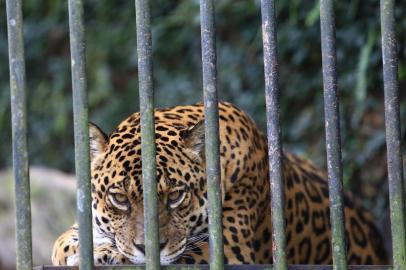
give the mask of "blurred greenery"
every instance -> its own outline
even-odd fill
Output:
[[[386,207],[387,194],[383,110],[383,92],[380,38],[379,1],[343,0],[336,3],[338,76],[341,95],[341,119],[345,186],[364,199],[365,203],[378,209]],[[24,0],[24,24],[28,98],[30,157],[31,163],[45,165],[67,171],[73,171],[73,139],[67,1],[41,0]],[[277,1],[278,26],[278,45],[281,95],[281,113],[285,148],[310,158],[321,166],[325,168],[325,157],[320,42],[319,10],[318,1]],[[90,119],[107,131],[111,131],[122,119],[138,109],[135,14],[133,1],[86,0],[85,5],[87,61]],[[154,76],[156,95],[156,105],[160,107],[194,103],[202,100],[199,13],[199,0],[156,0],[152,2]],[[216,0],[216,7],[219,89],[221,98],[234,103],[251,114],[261,128],[265,128],[265,111],[262,48],[260,21],[260,1]],[[0,167],[11,166],[10,106],[5,3],[0,0],[0,153]],[[406,2],[398,1],[396,11],[399,63],[399,79],[402,104],[402,122],[405,129],[406,111],[406,16]],[[405,146],[405,133],[403,128],[402,139]]]

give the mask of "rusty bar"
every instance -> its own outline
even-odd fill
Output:
[[[382,42],[382,49],[383,71],[385,103],[385,121],[386,133],[387,155],[387,160],[389,187],[391,227],[394,269],[406,269],[406,253],[405,218],[405,203],[402,162],[401,145],[400,109],[399,100],[399,93],[397,77],[397,69],[398,65],[397,54],[397,42],[395,32],[395,14],[394,16],[395,5],[393,0],[380,0]]]
[[[221,178],[220,174],[219,123],[217,84],[216,53],[215,26],[214,4],[213,0],[200,0],[201,39],[202,53],[203,77],[204,104],[205,118],[205,143],[206,165],[207,186],[209,226],[210,266],[210,270],[222,270],[224,267],[224,260],[222,222],[222,212],[220,184]]]
[[[342,270],[347,269],[346,250],[346,244],[344,222],[342,179],[341,139],[340,134],[339,109],[339,95],[337,87],[336,57],[335,34],[335,20],[333,0],[320,0],[320,7],[321,42],[322,52],[323,75],[324,93],[324,100],[325,122],[328,177],[330,205],[330,215],[332,230],[333,268]]]
[[[144,210],[144,228],[145,238],[146,270],[158,270],[160,266],[159,232],[158,215],[158,203],[156,173],[156,153],[155,138],[154,115],[153,69],[152,62],[152,46],[150,22],[150,9],[148,0],[135,0],[136,16],[137,42],[139,81],[140,108],[141,120],[141,137],[142,159],[142,166]]]
[[[77,181],[77,216],[79,228],[80,261],[79,263],[80,269],[87,270],[93,269],[93,251],[91,193],[89,153],[88,115],[88,107],[86,85],[85,58],[84,28],[83,11],[83,4],[82,0],[68,0],[69,14],[70,43],[71,57],[72,86],[73,98],[74,127],[75,149],[75,165]]]
[[[31,221],[30,187],[29,176],[28,142],[27,133],[26,84],[24,49],[23,26],[22,4],[21,0],[7,0],[6,3],[8,36],[9,58],[10,80],[11,109],[12,115],[12,138],[13,160],[13,172],[15,181],[16,231],[16,269],[21,270],[25,270],[32,269],[32,244]]]
[[[282,170],[282,152],[281,133],[279,121],[279,99],[278,76],[277,49],[277,40],[275,10],[275,2],[272,0],[261,0],[262,26],[262,32],[264,56],[265,89],[266,99],[267,124],[268,151],[271,194],[271,205],[273,230],[272,234],[273,238],[273,261],[275,269],[282,270],[287,269],[287,264],[285,248],[286,246],[284,208],[284,190]]]

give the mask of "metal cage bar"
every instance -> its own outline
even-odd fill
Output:
[[[222,212],[220,182],[220,158],[219,149],[220,145],[219,138],[219,118],[218,107],[217,84],[216,56],[214,4],[213,0],[200,0],[201,37],[203,74],[204,108],[205,116],[205,144],[206,166],[207,185],[208,207],[209,227],[210,265],[210,270],[222,270],[224,266],[223,234],[222,229]]]
[[[286,250],[285,222],[284,213],[284,189],[282,169],[282,151],[281,134],[279,120],[279,99],[278,76],[277,49],[277,40],[275,10],[275,0],[261,0],[262,27],[263,49],[264,58],[265,90],[267,118],[267,130],[268,148],[269,168],[270,182],[272,223],[273,229],[272,235],[273,247],[273,261],[275,269],[282,270],[287,269]]]
[[[144,212],[144,226],[146,261],[146,270],[156,270],[160,268],[159,228],[158,219],[158,203],[156,173],[156,150],[155,141],[154,108],[153,78],[152,67],[152,44],[150,24],[150,9],[148,0],[135,0],[136,18],[137,40],[138,65],[141,126],[141,143],[143,190]]]
[[[405,218],[405,204],[401,147],[401,134],[400,117],[399,92],[397,78],[397,59],[395,27],[394,4],[394,0],[380,0],[382,43],[383,76],[384,82],[385,108],[386,143],[387,143],[387,162],[389,187],[391,228],[392,234],[393,261],[394,269],[406,269],[406,251]]]
[[[332,229],[332,241],[333,263],[334,269],[347,269],[346,249],[346,245],[344,221],[342,181],[341,139],[340,134],[339,107],[339,95],[337,87],[336,55],[335,38],[335,17],[334,13],[333,0],[320,0],[320,7],[321,42],[322,52],[323,79],[324,91],[324,107],[325,119],[326,141],[328,175],[330,210],[330,217]]]
[[[12,130],[13,170],[15,185],[16,227],[16,268],[19,270],[25,270],[32,269],[32,244],[31,221],[30,187],[29,178],[29,162],[28,155],[26,93],[26,80],[24,50],[23,25],[22,5],[21,0],[6,0],[7,19],[9,58],[10,80],[11,112],[12,114]]]
[[[80,262],[79,263],[80,269],[88,270],[93,269],[93,249],[92,220],[90,171],[89,148],[88,113],[88,106],[86,84],[85,57],[85,51],[83,9],[83,2],[80,0],[69,0],[68,4],[69,10],[70,47],[71,53],[72,86],[73,100],[74,131],[75,145],[75,165],[77,181],[77,217],[79,228]]]

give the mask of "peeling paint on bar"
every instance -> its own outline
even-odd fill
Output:
[[[144,224],[146,263],[146,270],[158,270],[160,266],[159,231],[158,216],[158,203],[156,175],[156,153],[155,138],[154,115],[154,102],[152,62],[152,46],[150,22],[150,9],[148,0],[135,0],[136,18],[137,40],[139,87],[141,123],[141,137],[142,159],[143,192],[144,206]]]
[[[383,71],[385,102],[385,120],[386,132],[387,154],[387,160],[390,202],[392,241],[394,269],[406,269],[406,245],[405,222],[405,204],[402,162],[401,143],[400,108],[399,101],[399,91],[397,77],[397,44],[395,32],[395,14],[394,16],[395,5],[394,0],[381,0],[380,3],[382,40],[382,49]]]
[[[93,269],[93,253],[91,195],[89,149],[88,118],[88,106],[86,84],[85,61],[84,27],[83,10],[83,4],[82,0],[69,0],[68,4],[69,8],[70,49],[71,53],[72,81],[73,102],[74,124],[75,150],[75,165],[77,181],[77,217],[79,228],[80,259],[79,263],[80,269],[87,270]]]
[[[321,43],[322,50],[324,97],[325,127],[326,133],[326,141],[327,161],[330,205],[330,215],[332,231],[333,268],[342,270],[347,268],[345,231],[344,222],[342,176],[341,141],[340,134],[339,111],[339,95],[337,87],[337,77],[335,37],[335,18],[333,0],[320,0],[320,7]]]
[[[273,257],[274,269],[283,270],[287,269],[286,250],[285,224],[284,211],[284,190],[282,170],[282,152],[281,133],[279,121],[279,101],[278,74],[277,51],[277,42],[275,10],[275,0],[261,0],[262,25],[262,29],[264,60],[265,89],[266,100],[268,152],[270,176],[271,196],[272,221],[273,227],[272,237],[273,245]]]
[[[207,191],[209,210],[209,231],[210,259],[210,270],[222,270],[224,267],[224,260],[222,222],[222,211],[220,185],[220,170],[219,139],[219,122],[218,107],[217,84],[216,56],[215,31],[214,0],[200,0],[201,37],[203,76],[204,104],[205,110],[205,143],[206,163]]]
[[[15,181],[16,231],[16,270],[25,270],[32,269],[32,243],[31,220],[30,188],[29,175],[28,143],[27,134],[26,78],[24,52],[23,23],[22,6],[21,0],[6,0],[9,58],[10,80],[11,111],[12,113],[12,127],[13,171]]]

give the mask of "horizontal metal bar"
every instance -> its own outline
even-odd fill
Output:
[[[282,150],[281,133],[279,119],[279,107],[278,69],[277,56],[277,41],[275,11],[275,0],[261,0],[262,27],[262,31],[264,58],[265,91],[266,99],[267,123],[268,154],[269,162],[269,166],[271,201],[273,248],[273,261],[276,269],[281,270],[287,269],[285,228],[284,207],[284,190],[282,170]]]
[[[88,101],[86,87],[85,54],[83,8],[83,4],[82,0],[69,0],[68,4],[69,10],[70,46],[71,54],[72,85],[73,97],[74,131],[75,145],[75,165],[77,181],[77,217],[79,228],[80,262],[80,268],[84,270],[89,270],[93,268],[93,250],[91,194],[89,151],[88,116]]]
[[[330,215],[332,231],[332,239],[333,261],[334,269],[338,269],[342,270],[347,269],[345,229],[344,225],[344,221],[342,181],[342,170],[341,147],[339,112],[339,94],[337,88],[336,42],[335,31],[335,20],[333,0],[320,0],[320,7],[321,42],[322,52],[323,81],[324,89],[324,105],[325,119],[326,141],[328,175],[330,206]]]
[[[216,52],[215,27],[214,4],[214,0],[200,0],[201,38],[203,77],[204,105],[205,119],[205,149],[207,186],[209,227],[210,270],[222,270],[224,261],[222,222],[222,212],[220,182],[220,162],[219,121],[217,85]]]
[[[31,221],[30,187],[29,178],[28,142],[27,135],[26,82],[24,51],[22,5],[21,0],[7,0],[6,4],[9,54],[10,82],[11,108],[12,116],[12,128],[13,170],[15,182],[16,228],[15,232],[16,238],[16,269],[21,270],[27,270],[32,268],[32,244]]]
[[[391,225],[392,237],[393,258],[395,269],[406,269],[406,245],[405,222],[405,204],[403,174],[402,164],[401,139],[399,93],[397,77],[397,71],[398,63],[396,46],[397,42],[395,32],[395,13],[394,15],[395,5],[394,0],[381,0],[380,4],[381,20],[382,44],[383,76],[384,81],[386,138],[387,148],[387,161],[389,185]]]
[[[261,265],[250,265],[247,264],[243,265],[224,265],[224,270],[269,270],[273,269],[273,265],[269,265],[265,264]],[[161,266],[163,270],[209,270],[209,265],[164,265],[166,266]],[[333,265],[289,265],[288,268],[290,270],[329,270],[333,269]],[[93,268],[96,270],[111,270],[115,269],[120,270],[143,270],[146,268],[143,266],[129,266],[97,266]],[[383,266],[348,266],[348,270],[392,270],[394,266],[385,265]],[[55,266],[39,266],[34,268],[34,270],[74,270],[78,269],[77,267]]]
[[[156,175],[156,154],[155,137],[154,114],[153,68],[152,63],[152,45],[150,23],[150,9],[148,0],[135,0],[136,18],[137,41],[139,88],[140,103],[141,127],[142,170],[143,186],[145,247],[146,255],[146,269],[151,270],[158,270],[160,266],[159,229],[157,184]]]

